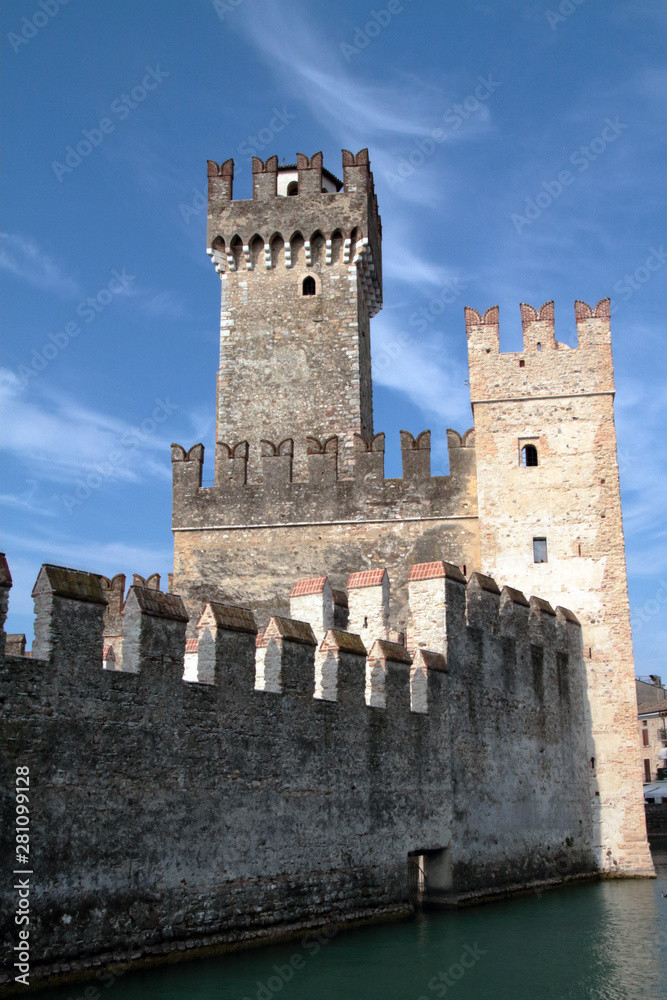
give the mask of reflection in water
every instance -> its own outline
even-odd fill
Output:
[[[127,975],[107,986],[100,981],[93,995],[90,984],[31,994],[37,1000],[63,1000],[81,998],[120,1000],[299,1000],[485,1000],[667,1000],[667,897],[667,840],[661,848],[653,845],[658,880],[600,882],[578,885],[450,913],[422,916],[411,922],[339,933],[328,939],[310,939]]]

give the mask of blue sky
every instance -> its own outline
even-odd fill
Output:
[[[0,246],[3,298],[2,540],[14,578],[8,631],[32,631],[31,587],[44,560],[106,573],[168,573],[172,564],[170,442],[204,442],[212,459],[220,286],[205,252],[206,159],[236,161],[235,197],[251,193],[250,157],[324,152],[325,166],[340,175],[340,149],[369,147],[384,230],[384,310],[373,322],[375,426],[387,433],[387,474],[400,474],[398,431],[433,429],[433,472],[446,472],[445,429],[470,427],[463,307],[500,305],[502,349],[521,349],[519,303],[555,299],[557,339],[575,343],[573,302],[612,296],[617,422],[637,673],[665,672],[667,568],[665,431],[667,367],[663,323],[667,279],[665,186],[667,6],[661,1],[582,0],[443,3],[432,0],[321,3],[271,0],[140,0],[7,0],[0,9],[3,53],[4,201]]]

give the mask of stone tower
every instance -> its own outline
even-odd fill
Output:
[[[599,834],[596,838],[601,870],[612,873],[652,871],[646,840],[637,743],[633,661],[613,405],[615,392],[610,333],[610,303],[607,298],[592,309],[584,302],[575,303],[579,347],[573,349],[555,340],[553,301],[538,310],[522,304],[523,349],[520,353],[499,353],[498,307],[480,315],[473,309],[466,309],[471,394],[476,438],[480,555],[483,571],[524,590],[575,609],[582,622],[590,717],[590,763],[591,793]]]
[[[298,156],[296,165],[279,166],[277,157],[253,161],[253,199],[232,200],[233,160],[209,164],[208,252],[220,277],[222,292],[221,344],[218,383],[215,483],[202,483],[204,445],[173,446],[174,591],[183,596],[191,616],[190,634],[207,600],[254,607],[262,626],[270,614],[289,614],[286,598],[295,578],[328,575],[336,591],[345,588],[351,570],[391,569],[393,627],[403,631],[407,625],[407,577],[412,564],[448,558],[471,573],[478,565],[474,432],[447,431],[450,475],[430,476],[430,431],[400,431],[403,478],[384,478],[385,434],[373,432],[370,320],[382,305],[381,229],[367,150],[342,153],[343,183],[322,166],[322,155]]]
[[[382,307],[381,228],[367,149],[356,155],[343,151],[343,183],[323,167],[321,152],[309,158],[298,153],[296,165],[279,166],[276,155],[264,162],[253,157],[253,200],[232,200],[233,162],[209,163],[208,251],[220,274],[222,288],[220,357],[217,397],[217,483],[228,473],[228,458],[247,458],[246,477],[248,483],[261,481],[260,456],[280,456],[293,466],[292,477],[296,482],[307,478],[306,454],[309,449],[337,450],[340,471],[351,472],[354,434],[372,437],[372,401],[369,320]]]

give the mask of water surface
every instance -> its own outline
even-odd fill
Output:
[[[667,897],[667,840],[652,845],[658,880],[585,883],[459,911],[425,915],[409,922],[351,930],[318,941],[315,937],[282,945],[128,973],[110,983],[108,973],[103,981],[28,994],[39,1000],[228,1000],[427,1000],[443,997],[466,1000],[667,1000]]]

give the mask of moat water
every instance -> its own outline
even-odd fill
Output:
[[[433,1000],[442,996],[454,1000],[667,1000],[667,897],[667,839],[652,845],[658,880],[585,883],[459,911],[424,915],[410,922],[356,929],[317,941],[314,937],[281,945],[129,973],[115,980],[30,993],[36,1000],[107,1000],[275,1000]]]

